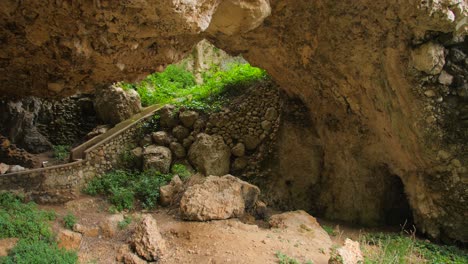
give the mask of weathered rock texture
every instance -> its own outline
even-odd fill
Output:
[[[265,68],[284,90],[299,97],[306,105],[322,152],[320,180],[322,188],[315,193],[322,214],[328,217],[356,222],[368,222],[367,213],[373,203],[374,188],[389,175],[396,175],[403,183],[418,229],[434,237],[447,237],[466,242],[468,238],[465,226],[467,193],[466,144],[452,131],[458,131],[466,118],[460,117],[458,122],[445,122],[446,115],[438,113],[434,104],[445,102],[449,94],[431,99],[417,93],[432,84],[420,80],[433,78],[415,69],[411,61],[411,50],[430,41],[441,42],[435,37],[453,32],[459,35],[467,32],[467,9],[465,1],[450,0],[430,1],[415,0],[405,1],[311,1],[305,0],[251,1],[232,0],[178,1],[126,1],[115,4],[110,1],[30,1],[1,1],[0,8],[2,15],[0,41],[0,92],[14,94],[64,95],[79,90],[90,90],[97,84],[109,84],[122,78],[131,79],[177,60],[201,38],[200,33],[208,30],[211,42],[233,54],[241,54],[251,63]],[[445,151],[451,159],[437,159],[438,150]]]
[[[113,86],[98,89],[96,93],[96,97],[94,102],[94,106],[96,110],[97,114],[101,120],[108,124],[114,125],[127,119],[141,111],[141,101],[139,96],[137,92],[133,89],[125,90],[117,85],[111,85]]]
[[[51,145],[70,145],[82,141],[84,137],[89,132],[97,125],[98,121],[93,105],[93,96],[87,95],[76,95],[58,100],[53,100],[34,97],[28,97],[20,99],[14,99],[10,100],[7,98],[0,99],[0,133],[6,136],[15,144],[33,153],[38,153],[50,150]]]
[[[229,218],[242,216],[248,210],[253,208],[257,200],[260,191],[258,187],[241,180],[231,175],[226,175],[222,177],[212,176],[207,177],[202,183],[192,186],[187,189],[182,197],[180,204],[180,210],[182,215],[185,219],[201,221],[227,219]]]

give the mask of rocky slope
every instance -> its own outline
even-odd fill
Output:
[[[218,46],[233,54],[242,54],[249,62],[264,68],[288,94],[297,96],[306,106],[310,124],[307,131],[315,131],[313,142],[303,153],[315,153],[299,157],[322,165],[318,179],[323,187],[313,193],[320,212],[328,217],[362,223],[376,223],[382,214],[376,201],[385,200],[385,186],[391,177],[398,177],[403,183],[418,229],[432,236],[468,242],[466,227],[467,167],[466,136],[463,132],[466,109],[466,96],[461,91],[466,88],[466,57],[454,63],[462,70],[450,74],[458,76],[455,84],[448,85],[434,82],[439,76],[438,68],[448,67],[435,50],[424,53],[437,70],[422,71],[417,56],[411,56],[411,52],[426,43],[433,42],[446,48],[452,44],[464,46],[465,40],[459,36],[467,32],[467,7],[465,1],[453,0],[425,1],[375,1],[365,0],[340,2],[296,0],[255,1],[227,0],[184,1],[172,0],[125,1],[117,4],[101,0],[92,2],[40,1],[1,1],[0,6],[1,17],[0,52],[0,92],[14,95],[35,94],[45,96],[65,95],[124,79],[133,79],[178,60],[202,37],[207,36]],[[457,107],[444,110],[449,97],[457,102]],[[434,86],[437,96],[427,93]],[[299,142],[302,133],[296,133]]]

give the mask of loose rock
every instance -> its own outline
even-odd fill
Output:
[[[131,241],[131,245],[139,256],[148,261],[158,261],[166,249],[165,242],[161,236],[155,219],[149,215],[145,215],[142,220],[137,226],[134,234]]]
[[[231,150],[232,155],[236,156],[237,157],[241,157],[245,155],[245,145],[242,143],[237,143]]]
[[[226,175],[222,177],[212,176],[207,177],[203,183],[192,186],[187,189],[182,198],[180,204],[180,210],[184,219],[202,221],[221,219],[225,219],[242,216],[246,210],[253,208],[257,200],[260,191],[258,187],[241,180],[231,175]]]
[[[173,136],[180,142],[183,142],[183,139],[187,138],[190,134],[190,130],[187,128],[183,126],[179,125],[179,126],[174,127],[172,131]]]
[[[364,259],[361,252],[359,242],[356,242],[348,238],[346,238],[344,245],[344,246],[333,251],[332,252],[330,259],[328,263],[331,264],[354,264],[363,263]]]
[[[154,143],[161,146],[167,146],[170,144],[171,140],[171,139],[168,133],[164,131],[156,131],[158,132],[153,132],[151,135],[152,138]]]
[[[177,142],[173,142],[170,144],[170,148],[173,153],[174,154],[176,158],[184,158],[186,155],[186,151],[183,145]]]
[[[196,140],[191,146],[189,152],[189,159],[191,163],[195,166],[198,171],[206,175],[226,175],[229,171],[230,161],[230,157],[231,153],[229,148],[224,142],[221,136],[214,135],[212,136],[202,133],[197,136]]]
[[[179,114],[179,118],[182,123],[185,127],[190,128],[194,125],[195,121],[199,118],[199,114],[198,113],[194,111],[188,110],[189,111],[184,111]]]
[[[441,72],[444,65],[445,64],[444,47],[438,44],[431,42],[429,42],[424,44],[413,50],[411,55],[412,57],[412,61],[413,65],[416,69],[432,75],[438,74]]]
[[[144,149],[143,156],[143,165],[144,169],[154,169],[162,173],[169,173],[170,167],[172,160],[172,154],[169,148],[161,146],[150,145]]]
[[[3,238],[5,239],[0,239],[0,257],[4,257],[7,256],[10,250],[15,247],[19,239],[17,238]]]

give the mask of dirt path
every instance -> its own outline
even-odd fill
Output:
[[[329,257],[328,253],[331,241],[323,231],[317,232],[306,227],[293,226],[285,229],[277,228],[263,228],[258,226],[267,226],[267,223],[246,224],[237,219],[203,222],[191,222],[180,220],[175,210],[161,209],[150,213],[156,220],[161,233],[166,242],[167,250],[159,263],[205,263],[209,264],[222,263],[278,263],[277,252],[285,254],[301,263],[327,263]],[[115,263],[119,248],[127,243],[138,220],[141,216],[141,213],[132,214],[132,223],[123,230],[117,228],[114,236],[108,237],[101,234],[96,237],[90,237],[84,236],[79,251],[79,257],[80,263]],[[53,210],[57,212],[57,219],[54,223],[53,227],[56,232],[63,227],[62,218],[68,213],[75,215],[79,224],[90,227],[99,226],[115,216],[108,212],[109,205],[103,199],[86,197],[82,197],[63,206],[40,206],[44,209]]]

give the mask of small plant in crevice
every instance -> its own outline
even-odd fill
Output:
[[[72,230],[74,225],[75,225],[77,221],[76,216],[69,212],[63,218],[63,223],[64,227],[70,230]]]
[[[181,164],[174,164],[172,167],[171,171],[173,175],[177,175],[181,178],[180,179],[184,180],[188,179],[192,175],[190,171],[189,171],[185,165]]]
[[[130,216],[124,216],[124,219],[123,220],[118,222],[118,228],[122,230],[126,228],[130,225],[132,221],[132,217]]]
[[[85,193],[92,195],[105,195],[113,206],[113,210],[118,211],[135,209],[138,206],[149,209],[156,207],[159,196],[159,188],[162,186],[167,184],[172,178],[172,174],[163,174],[157,171],[151,170],[140,172],[121,170],[115,170],[93,179],[89,182],[84,190]]]
[[[53,157],[58,160],[61,161],[66,161],[68,158],[70,154],[70,149],[72,148],[68,145],[54,145],[53,147],[52,145],[53,153]]]
[[[322,228],[326,231],[329,236],[336,236],[337,234],[338,233],[334,230],[335,229],[331,227],[326,225],[323,225]]]

